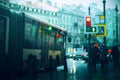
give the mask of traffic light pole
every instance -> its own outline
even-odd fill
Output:
[[[90,39],[91,41],[90,37],[91,39],[90,34],[88,34],[89,38],[88,40],[89,46],[89,54],[90,52]],[[89,14],[90,16],[90,7],[88,8]]]
[[[91,64],[91,59],[90,54],[91,56],[90,50],[91,52],[90,48],[91,50],[90,45],[91,40],[90,42],[91,38],[90,34],[88,34],[88,42],[89,46],[88,50],[89,48],[88,52],[89,58],[88,66],[92,65]],[[90,7],[88,7],[88,13],[90,16]]]

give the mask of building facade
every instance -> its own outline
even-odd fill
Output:
[[[68,34],[66,41],[66,43],[68,46],[75,47],[72,45],[81,45],[81,44],[86,42],[87,41],[85,37],[84,36],[84,26],[85,28],[84,22],[85,24],[85,19],[84,17],[88,15],[88,10],[89,9],[85,9],[87,12],[84,12],[82,7],[83,6],[67,5],[63,5],[63,7],[59,9],[54,3],[54,5],[48,0],[39,0],[39,2],[37,3],[32,3],[28,4],[28,1],[26,4],[22,5],[15,4],[19,6],[19,10],[22,11],[23,11],[36,16],[45,21],[49,22],[49,23],[57,25],[67,30]],[[110,46],[114,45],[116,42],[116,15],[115,10],[111,9],[106,9],[106,24],[107,28],[106,41],[107,45]],[[93,26],[95,22],[94,18],[95,20],[95,15],[103,15],[103,12],[98,9],[97,10],[97,5],[93,3],[94,4],[90,4],[91,12],[90,10],[90,15],[92,18],[92,24]],[[118,33],[119,31],[120,30],[119,26],[120,26],[119,20],[120,22],[120,16],[118,13]],[[98,39],[102,42],[103,42],[103,37],[99,37]],[[120,42],[120,38],[119,37],[120,33],[119,32],[118,34],[118,42]],[[71,41],[69,43],[68,38],[71,37]],[[44,7],[47,6],[47,8]],[[45,3],[42,3],[43,2]]]

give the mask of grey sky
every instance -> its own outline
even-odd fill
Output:
[[[50,1],[55,2],[59,4],[60,7],[62,3],[63,4],[77,4],[75,5],[82,4],[83,6],[84,7],[88,7],[90,3],[96,3],[98,7],[98,8],[102,10],[103,4],[103,0],[52,0]],[[118,5],[118,8],[120,8],[120,0],[106,0],[106,8],[110,8],[114,9],[116,4]]]
[[[69,5],[73,4],[77,5],[82,4],[84,8],[85,7],[88,7],[90,3],[96,3],[98,7],[98,8],[102,10],[103,8],[103,0],[50,0],[54,3],[56,3],[60,6],[62,6],[62,4],[66,4]],[[120,12],[120,0],[106,0],[106,8],[110,8],[114,9],[116,4],[118,5],[119,10]],[[39,0],[10,0],[13,2],[26,2],[29,1],[36,2]]]

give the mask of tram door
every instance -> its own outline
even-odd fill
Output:
[[[48,39],[49,35],[48,37],[47,32],[46,32],[42,35],[41,36],[41,45],[42,43],[41,48],[41,64],[42,64],[44,68],[48,66],[48,48],[49,50],[48,43]]]
[[[7,55],[5,53],[5,44],[6,38],[5,33],[6,35],[5,31],[6,33],[6,18],[2,16],[0,16],[0,72],[4,73],[5,72],[6,73],[8,71],[4,71],[7,69],[7,62],[8,64],[7,59]]]
[[[10,66],[9,64],[10,70],[10,74],[18,74],[22,71],[21,70],[23,59],[23,50],[24,36],[24,24],[25,26],[24,21],[24,14],[22,13],[11,10],[10,18],[10,22],[9,35],[9,41],[8,50],[9,62]]]

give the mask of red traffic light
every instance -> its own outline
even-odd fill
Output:
[[[88,16],[86,18],[86,27],[91,27],[91,18],[92,17]]]

